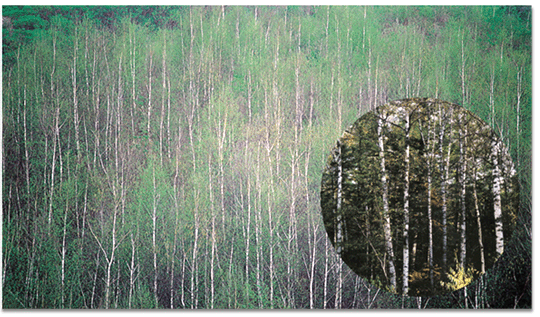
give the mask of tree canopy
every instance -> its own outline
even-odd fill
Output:
[[[2,212],[2,308],[186,308],[190,309],[317,308],[531,307],[531,154],[532,104],[531,7],[508,6],[3,6],[2,125],[3,135]],[[479,166],[476,188],[483,228],[475,228],[474,169],[467,169],[465,206],[468,246],[473,246],[479,231],[486,235],[485,258],[490,270],[463,289],[430,298],[404,297],[385,291],[386,278],[368,282],[348,267],[334,249],[320,204],[328,203],[321,179],[327,156],[344,130],[365,114],[391,101],[426,96],[460,105],[489,125],[513,160],[519,191],[509,191],[510,181],[499,183],[502,201],[515,201],[506,193],[519,195],[519,210],[503,203],[503,215],[515,215],[515,233],[504,231],[504,252],[497,260],[489,230],[496,228],[490,210],[495,186],[489,165],[501,165],[500,175],[506,175],[504,161],[491,161]],[[405,186],[400,155],[405,143],[402,131],[377,122],[358,127],[343,140],[343,157],[360,157],[362,162],[342,183],[348,189],[354,176],[362,190],[344,192],[344,209],[355,199],[372,209],[366,215],[374,234],[384,225],[375,214],[381,196],[381,174],[371,166],[381,166],[379,136],[383,140],[389,216],[399,215]],[[418,243],[417,266],[411,267],[425,283],[426,235],[416,230],[429,222],[418,214],[429,204],[424,193],[429,182],[423,171],[427,153],[441,151],[421,137],[432,125],[420,118],[411,130],[410,191],[410,238]],[[453,133],[444,138],[443,152],[452,141],[448,182],[448,247],[455,251],[458,225],[455,208],[463,206],[455,197],[460,181],[457,135]],[[435,159],[432,176],[432,235],[440,234],[443,209],[439,164]],[[385,276],[376,254],[385,240],[373,235],[369,260],[376,276]],[[465,157],[477,148],[479,160],[487,157],[487,146],[473,146],[474,138],[468,136]],[[399,250],[394,251],[397,284],[403,281]],[[399,223],[389,223],[394,244],[400,243]],[[467,249],[467,262],[475,263],[481,252]],[[434,239],[434,266],[440,262],[438,241]],[[467,280],[467,270],[455,270],[456,281]],[[363,153],[350,144],[363,145]],[[448,264],[456,257],[449,253]]]

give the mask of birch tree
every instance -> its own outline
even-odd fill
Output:
[[[466,267],[467,241],[466,229],[467,225],[466,220],[467,220],[466,213],[467,215],[466,202],[466,180],[467,162],[465,154],[466,149],[464,147],[466,142],[465,138],[467,133],[466,126],[463,121],[463,117],[462,116],[460,122],[461,126],[459,132],[459,156],[460,168],[459,172],[460,178],[460,212],[459,216],[460,230],[460,249],[459,264],[465,271]]]
[[[432,182],[433,174],[433,169],[435,146],[434,141],[435,135],[434,126],[430,123],[432,114],[430,110],[427,108],[426,119],[427,121],[421,130],[422,140],[426,150],[425,156],[427,179],[427,210],[428,232],[428,254],[429,276],[431,289],[434,289],[434,282],[433,237],[433,219],[432,202],[433,180]]]
[[[504,249],[504,238],[502,217],[501,196],[501,188],[500,184],[501,180],[499,162],[499,157],[498,159],[499,151],[500,144],[494,137],[491,144],[492,149],[491,156],[493,163],[493,173],[492,171],[493,183],[492,191],[493,193],[493,204],[495,223],[496,252],[499,257],[502,254]]]
[[[405,155],[404,159],[405,165],[405,179],[403,211],[403,237],[404,241],[403,252],[403,280],[402,293],[404,296],[408,296],[409,280],[409,213],[409,205],[410,175],[410,138],[411,112],[407,112],[405,120]]]
[[[386,167],[385,160],[384,137],[383,129],[384,123],[382,116],[386,114],[384,112],[379,114],[377,131],[378,135],[379,156],[381,172],[382,200],[383,208],[382,212],[383,218],[383,227],[386,251],[388,258],[388,268],[390,276],[390,287],[395,290],[397,288],[396,279],[396,274],[394,262],[394,257],[392,237],[390,216],[389,213],[388,188]]]

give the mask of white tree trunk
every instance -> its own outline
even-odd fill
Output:
[[[158,298],[157,279],[158,275],[157,264],[157,250],[156,239],[157,229],[156,225],[157,219],[157,205],[159,198],[159,193],[157,193],[156,181],[155,172],[155,167],[153,166],[152,174],[153,178],[153,201],[152,224],[152,244],[153,256],[154,278],[153,282],[154,286],[154,297],[156,309],[158,306]]]
[[[337,199],[335,215],[336,226],[335,241],[336,253],[337,251],[336,260],[337,264],[336,271],[336,283],[335,306],[334,304],[335,309],[341,308],[341,296],[343,279],[342,274],[342,268],[343,262],[341,258],[343,251],[343,226],[342,203],[343,181],[343,171],[342,150],[340,141],[338,139],[337,146],[337,150],[336,159],[338,167],[337,192]]]
[[[262,306],[261,271],[261,260],[263,252],[263,245],[260,241],[260,230],[262,225],[261,204],[262,203],[261,196],[262,192],[260,176],[260,150],[261,146],[260,141],[257,148],[257,170],[256,175],[257,197],[256,211],[255,224],[255,235],[257,248],[256,259],[257,257],[256,272],[256,281],[257,291],[259,303],[259,308],[263,308]]]
[[[199,197],[199,193],[197,189],[194,195],[195,204],[194,217],[194,237],[192,257],[192,261],[191,284],[191,309],[197,308],[196,296],[198,279],[197,276],[198,267],[197,262],[198,243],[199,233],[198,205]]]
[[[151,53],[150,56],[148,72],[148,95],[147,116],[147,134],[149,142],[150,144],[151,142],[151,122],[152,102],[152,69],[153,53]]]
[[[405,159],[404,157],[405,165],[405,180],[404,197],[403,220],[403,237],[404,241],[403,252],[403,283],[402,294],[406,296],[408,295],[409,267],[409,192],[410,182],[409,178],[410,170],[410,113],[407,117],[405,129],[406,133],[406,138]]]
[[[210,299],[210,309],[214,309],[214,295],[215,291],[214,276],[215,257],[216,249],[216,239],[215,216],[214,201],[212,183],[213,185],[211,162],[211,156],[209,152],[208,159],[208,173],[209,177],[208,182],[209,189],[208,189],[210,201],[211,221],[211,249],[210,272],[210,294],[211,292]]]
[[[481,273],[484,274],[485,272],[485,263],[484,248],[482,234],[482,228],[481,219],[478,202],[477,189],[476,183],[478,179],[478,176],[476,167],[475,165],[475,170],[473,186],[473,192],[477,222],[478,230],[478,240],[480,251]]]
[[[340,141],[338,139],[337,146],[337,153],[335,159],[338,167],[337,184],[337,195],[335,215],[336,232],[335,235],[335,245],[337,254],[341,256],[343,249],[343,227],[342,210],[342,195],[343,187],[342,189],[343,177],[342,154]]]
[[[501,194],[500,181],[501,183],[501,176],[498,157],[500,142],[498,142],[494,139],[492,142],[492,159],[494,167],[493,170],[493,189],[492,187],[493,196],[495,224],[496,247],[496,251],[499,256],[503,253],[504,247],[504,239],[502,217]]]
[[[166,43],[165,32],[163,32],[163,43],[162,66],[162,83],[161,106],[160,124],[159,139],[159,149],[160,161],[161,167],[163,164],[163,155],[164,149],[163,147],[164,131],[165,103],[166,81],[166,70],[167,72],[166,63]]]
[[[461,199],[461,208],[460,231],[460,265],[465,271],[466,267],[466,200],[465,202],[466,194],[466,175],[467,163],[465,155],[464,142],[465,144],[464,135],[466,135],[466,131],[460,130],[460,145],[460,163]]]
[[[73,102],[74,120],[75,139],[76,145],[76,149],[78,158],[80,158],[82,154],[80,149],[79,134],[79,121],[78,110],[77,87],[77,58],[78,50],[77,27],[75,27],[74,51],[72,71],[71,73],[72,77]]]
[[[447,255],[448,251],[447,242],[448,239],[447,234],[447,191],[446,187],[449,176],[449,172],[450,156],[452,144],[448,144],[447,153],[445,161],[445,165],[443,171],[444,175],[441,182],[442,206],[442,214],[443,246],[442,263],[443,261],[443,269],[447,269]],[[443,155],[442,148],[442,144],[441,147],[441,160]]]
[[[519,66],[517,73],[517,93],[516,116],[516,127],[517,151],[519,152],[521,151],[520,144],[520,138],[521,134],[520,125],[521,106],[522,86],[523,68]],[[518,154],[516,162],[516,167],[519,171],[520,165],[520,157]]]
[[[385,241],[386,251],[388,255],[388,262],[390,278],[390,285],[395,291],[396,287],[396,273],[394,263],[394,255],[389,211],[388,190],[388,186],[387,179],[388,177],[385,164],[385,157],[383,127],[383,121],[381,117],[379,117],[378,124],[378,134],[379,152],[381,171],[382,194],[383,208],[383,226]]]
[[[433,228],[432,205],[432,183],[433,167],[435,150],[435,146],[434,142],[435,136],[434,126],[427,122],[427,131],[421,131],[421,136],[426,149],[425,155],[427,174],[427,181],[428,185],[427,192],[427,206],[428,228],[428,254],[429,276],[431,288],[433,291],[434,287],[434,279],[433,248]],[[428,112],[428,116],[432,116],[430,112]]]
[[[131,250],[131,261],[129,267],[130,278],[130,282],[128,300],[128,309],[131,309],[134,288],[135,278],[136,278],[135,273],[136,269],[135,264],[135,240],[133,236],[133,232],[130,235],[132,249]]]

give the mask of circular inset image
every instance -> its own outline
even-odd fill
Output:
[[[488,270],[502,253],[514,228],[519,205],[517,176],[510,156],[505,146],[489,126],[470,112],[460,106],[436,99],[416,98],[391,102],[364,115],[345,131],[332,150],[323,172],[321,188],[321,204],[324,223],[328,236],[341,258],[354,272],[374,285],[393,293],[411,296],[428,296],[448,293],[466,286]]]

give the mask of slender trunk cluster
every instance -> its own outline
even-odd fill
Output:
[[[2,88],[3,142],[3,305],[7,308],[232,308],[366,308],[395,306],[382,289],[413,297],[449,290],[450,271],[463,262],[467,277],[487,271],[504,246],[515,225],[518,208],[527,208],[527,197],[516,191],[519,183],[526,191],[530,125],[530,64],[526,7],[516,10],[494,10],[493,19],[485,20],[486,8],[471,8],[465,24],[445,8],[425,11],[425,18],[437,21],[431,45],[418,21],[381,7],[241,7],[101,8],[74,8],[4,6],[5,38]],[[459,119],[431,99],[415,98],[416,107],[404,100],[370,114],[395,94],[414,95],[432,90],[443,99],[457,99],[451,84],[458,83],[457,98],[494,127],[505,142],[486,141],[479,122]],[[486,308],[497,291],[488,280],[468,304]],[[519,307],[528,301],[528,283],[520,280],[525,287],[513,298]],[[324,151],[343,127],[352,124],[331,153]],[[500,20],[508,38],[491,26]],[[404,308],[416,304],[405,296],[400,304]],[[519,160],[518,175],[507,152]],[[365,118],[365,126],[353,124],[354,116]],[[517,263],[527,263],[527,252],[519,254]],[[321,181],[321,168],[333,177]],[[481,30],[492,30],[489,44]],[[528,226],[518,226],[526,238]],[[395,16],[382,22],[376,16]],[[434,303],[423,299],[421,308]]]

